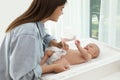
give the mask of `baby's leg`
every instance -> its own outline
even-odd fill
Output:
[[[51,55],[55,52],[53,51],[51,51],[49,50],[45,52],[45,55],[42,59],[40,64],[43,65],[47,60],[50,56],[53,56]]]
[[[63,57],[59,59],[54,62],[55,63],[60,63],[66,65],[70,65],[70,63]]]

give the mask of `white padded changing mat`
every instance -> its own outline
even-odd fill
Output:
[[[72,67],[68,70],[60,73],[54,74],[56,73],[43,74],[41,78],[41,80],[68,80],[68,78],[73,77],[77,75],[79,75],[83,73],[84,72],[89,71],[91,70],[102,66],[113,62],[117,60],[120,60],[120,50],[116,48],[113,48],[107,45],[106,44],[96,40],[89,38],[87,39],[80,39],[81,43],[81,46],[85,46],[87,44],[91,42],[95,43],[99,46],[100,50],[100,56],[98,58],[94,59],[91,60],[91,61],[84,63],[76,65],[70,66]],[[68,43],[70,47],[70,48],[75,49],[77,49],[74,43],[74,41],[72,41],[68,42]]]

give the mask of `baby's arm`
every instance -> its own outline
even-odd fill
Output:
[[[90,61],[88,60],[92,59],[92,56],[85,51],[80,45],[80,41],[76,40],[75,43],[78,49],[81,54],[81,55],[86,61]]]
[[[55,52],[54,51],[48,50],[46,52],[45,50],[45,55],[42,59],[40,64],[43,65],[47,60],[50,56],[53,56],[51,55]]]

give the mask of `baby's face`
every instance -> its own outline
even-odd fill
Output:
[[[84,48],[87,52],[93,56],[97,50],[96,45],[92,43],[89,44],[84,47]]]

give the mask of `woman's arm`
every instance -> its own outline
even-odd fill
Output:
[[[40,65],[39,64],[39,60],[40,62],[39,57],[43,54],[41,54],[38,52],[37,51],[41,50],[39,49],[38,40],[35,35],[30,35],[24,34],[26,35],[22,34],[24,35],[19,35],[15,40],[11,42],[11,52],[12,52],[10,56],[10,65],[9,63],[10,67],[9,65],[10,73],[10,75],[13,80],[35,80],[33,79],[39,80],[41,76],[42,72],[42,69]]]
[[[62,41],[60,42],[55,41],[57,40],[51,40],[49,44],[49,46],[55,46],[59,48],[62,48],[67,51],[69,49],[69,45]]]
[[[55,40],[51,40],[49,44],[49,46],[54,46],[59,47],[58,44],[59,43]]]
[[[50,35],[46,33],[46,37],[45,35],[43,42],[44,41],[46,47],[55,46],[59,48],[63,48],[64,50],[68,50],[69,48],[68,44],[67,44],[63,41],[58,42]]]
[[[42,73],[46,73],[53,72],[58,73],[66,70],[70,68],[68,67],[70,66],[59,63],[56,63],[58,64],[45,65],[42,66]]]

